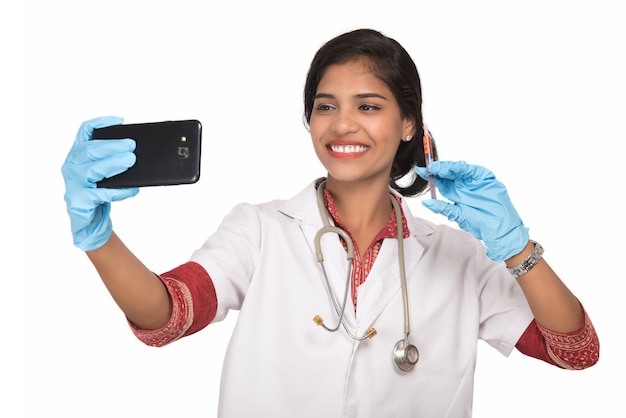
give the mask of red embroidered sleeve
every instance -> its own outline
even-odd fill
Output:
[[[599,359],[599,340],[589,316],[585,313],[584,325],[578,330],[568,333],[559,333],[551,331],[540,325],[534,320],[529,325],[515,347],[524,354],[544,361],[548,363],[564,369],[579,370],[587,368],[597,363]]]
[[[194,262],[189,262],[159,276],[166,286],[172,302],[172,312],[169,322],[162,327],[154,330],[141,330],[130,324],[133,332],[138,339],[148,345],[158,347],[165,345],[183,337],[195,333],[208,325],[214,319],[217,308],[217,299],[214,286],[208,274],[203,267]]]

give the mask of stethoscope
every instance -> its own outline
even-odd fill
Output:
[[[323,198],[323,193],[327,181],[322,181],[317,190],[317,203],[324,226],[316,233],[315,240],[316,257],[322,268],[326,288],[339,319],[336,327],[329,327],[325,325],[323,319],[318,315],[314,317],[314,322],[328,331],[335,332],[342,325],[349,337],[355,340],[363,340],[374,337],[378,332],[373,328],[369,328],[362,336],[354,335],[347,326],[344,319],[344,314],[347,302],[352,272],[352,262],[354,258],[354,245],[347,232],[338,227],[330,225]],[[404,257],[402,214],[396,198],[390,192],[390,199],[396,216],[398,241],[398,255],[404,315],[404,338],[398,341],[393,348],[393,362],[401,371],[411,371],[419,359],[419,352],[416,346],[409,343],[408,338],[410,331],[410,326],[408,306],[408,296]],[[332,290],[328,276],[324,267],[324,259],[321,247],[321,237],[327,233],[337,233],[344,241],[347,248],[347,259],[349,265],[343,299],[341,306]]]

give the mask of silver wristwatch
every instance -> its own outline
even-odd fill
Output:
[[[515,279],[523,275],[532,269],[542,258],[544,252],[544,248],[538,243],[535,241],[531,240],[529,241],[535,245],[533,252],[529,256],[529,257],[517,265],[508,269],[511,274]]]

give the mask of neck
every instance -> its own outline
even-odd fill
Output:
[[[387,183],[345,183],[329,178],[326,186],[333,198],[338,213],[342,221],[352,232],[356,234],[360,231],[374,231],[374,235],[388,222],[392,208],[389,196],[389,188]]]

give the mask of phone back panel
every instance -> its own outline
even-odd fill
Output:
[[[118,125],[102,128],[94,129],[92,139],[114,139],[131,138],[136,141],[135,153],[137,158],[135,165],[124,172],[112,177],[104,179],[97,183],[97,187],[117,188],[190,184],[198,181],[200,176],[201,139],[202,135],[201,123],[196,120],[182,120],[136,124]]]

